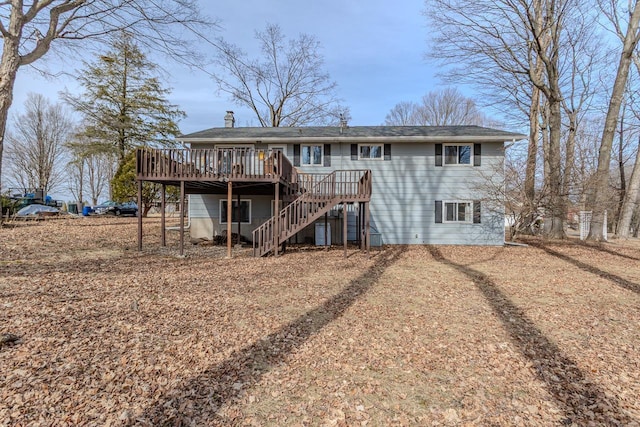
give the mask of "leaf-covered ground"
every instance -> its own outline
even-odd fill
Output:
[[[19,341],[0,343],[0,426],[53,425],[285,425],[373,425],[542,425],[640,425],[640,246],[635,242],[615,242],[599,246],[529,240],[530,247],[389,247],[368,256],[352,248],[345,260],[341,249],[291,251],[278,258],[253,259],[247,249],[237,249],[233,259],[225,259],[225,248],[187,245],[185,258],[177,257],[176,233],[169,234],[169,248],[159,248],[159,220],[145,220],[145,251],[136,252],[136,219],[88,218],[21,224],[0,229],[0,334],[18,335]]]

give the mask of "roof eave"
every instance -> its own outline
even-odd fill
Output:
[[[251,138],[247,137],[221,138],[222,137],[210,138],[177,138],[178,141],[189,143],[256,143],[292,143],[297,142],[310,143],[319,142],[317,143],[346,142],[352,143],[371,142],[399,143],[404,142],[493,142],[517,141],[528,138],[522,134],[514,134],[512,135],[486,135],[478,136],[466,135],[444,136],[401,136],[395,137],[391,136],[371,136],[349,137],[345,136],[315,137],[267,137],[261,138],[255,137]]]

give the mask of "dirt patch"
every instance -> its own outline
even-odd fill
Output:
[[[353,248],[344,259],[341,248],[327,251],[297,250],[277,258],[251,259],[249,249],[237,248],[234,259],[224,259],[226,248],[186,244],[186,258],[177,257],[177,233],[168,233],[168,248],[159,247],[159,220],[145,220],[145,252],[137,253],[135,219],[95,217],[41,222],[0,230],[0,334],[13,334],[0,348],[0,425],[528,425],[637,425],[640,418],[640,290],[640,246],[621,242],[594,246],[573,243],[530,241],[530,247],[389,247],[368,256]]]

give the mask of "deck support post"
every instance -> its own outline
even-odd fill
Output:
[[[239,191],[237,195],[238,216],[237,228],[238,230],[238,237],[237,244],[240,245],[241,243],[241,208],[240,210],[241,202],[241,196]]]
[[[328,250],[328,212],[325,212],[324,217],[324,242],[325,250]]]
[[[364,238],[364,215],[363,204],[362,202],[358,202],[358,228],[359,242],[360,250],[363,251],[365,243]]]
[[[343,234],[344,256],[345,260],[347,257],[347,233],[348,235],[347,226],[347,217],[348,219],[347,210],[347,204],[343,202],[343,210],[342,208],[343,216]]]
[[[166,204],[166,184],[163,183],[161,187],[161,242],[161,246],[164,247],[166,246],[166,220],[165,216]]]
[[[141,252],[142,250],[142,213],[143,208],[142,203],[142,180],[138,180],[137,185],[137,195],[138,217],[138,251]]]
[[[179,208],[180,212],[180,239],[179,255],[182,256],[184,255],[184,210],[185,202],[184,204],[185,192],[185,182],[183,179],[180,183],[180,204]]]
[[[280,212],[279,210],[280,184],[278,180],[275,184],[274,218],[275,217],[273,234],[274,244],[274,254],[276,257],[279,255],[280,233]]]
[[[232,257],[232,197],[232,182],[228,180],[227,188],[228,186],[227,193],[227,252],[227,257],[230,258]]]
[[[365,202],[364,204],[365,216],[365,250],[367,255],[369,256],[370,250],[370,221],[369,202]]]

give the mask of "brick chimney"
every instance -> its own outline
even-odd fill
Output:
[[[233,111],[226,111],[226,115],[224,116],[225,126],[225,127],[232,128],[234,127],[235,121],[234,115]]]

